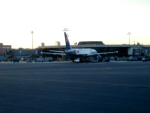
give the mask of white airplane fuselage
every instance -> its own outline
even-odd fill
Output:
[[[65,53],[71,55],[69,54],[76,55],[88,55],[86,56],[96,54],[98,52],[94,49],[87,49],[83,48],[85,49],[74,49],[66,50]]]

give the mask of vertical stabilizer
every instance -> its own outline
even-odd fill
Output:
[[[66,45],[66,50],[67,50],[71,49],[70,45],[66,32],[64,32]]]

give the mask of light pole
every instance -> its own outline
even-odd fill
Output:
[[[127,35],[129,35],[129,46],[130,44],[130,38],[131,32],[128,32]]]
[[[32,37],[32,50],[33,48],[33,33],[35,32],[31,31]]]

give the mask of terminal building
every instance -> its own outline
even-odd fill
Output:
[[[106,45],[101,41],[82,41],[77,44],[79,45],[71,45],[72,48],[91,48],[97,50],[98,53],[105,52],[112,52],[116,51],[119,53],[113,54],[107,54],[101,55],[105,57],[106,56],[111,56],[126,57],[133,56],[137,57],[144,56],[149,56],[150,54],[150,45],[142,45],[139,43],[131,45],[127,44],[117,45],[114,44],[110,45]],[[63,51],[67,48],[66,47],[65,45],[60,45],[58,46],[49,46],[39,47],[38,49],[39,57],[41,52],[49,52],[49,50],[54,50]],[[48,55],[51,56],[53,55]],[[57,56],[59,55],[54,55]]]
[[[82,41],[75,45],[71,45],[72,48],[90,48],[95,49],[98,53],[109,52],[113,52],[117,51],[119,53],[111,54],[102,54],[102,57],[109,57],[113,56],[114,58],[115,56],[122,57],[136,56],[135,57],[145,56],[149,57],[150,55],[150,45],[142,45],[139,43],[131,45],[127,44],[114,45],[116,44],[108,45],[105,44],[101,41]],[[41,52],[51,52],[48,50],[54,50],[63,51],[67,48],[66,47],[65,45],[60,45],[60,43],[58,40],[55,44],[55,46],[45,46],[45,44],[43,43],[41,43],[41,47],[40,45],[37,49],[22,49],[24,48],[16,49],[11,49],[11,45],[2,45],[4,44],[0,43],[0,55],[6,56],[9,55],[13,57],[26,57],[31,56],[35,58],[36,57],[53,57],[55,61],[56,60],[60,59],[60,58],[65,60],[69,59],[68,56],[64,55],[51,55],[53,54],[46,55],[48,54],[42,55]]]
[[[80,45],[103,45],[105,44],[101,41],[81,41],[77,44]]]

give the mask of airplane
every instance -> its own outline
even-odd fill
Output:
[[[71,48],[69,40],[67,35],[65,31],[64,33],[66,46],[66,50],[64,51],[49,50],[50,52],[54,52],[53,53],[43,52],[40,53],[42,54],[46,54],[61,55],[66,55],[64,54],[68,55],[73,62],[82,62],[86,61],[87,58],[92,57],[93,57],[93,61],[94,59],[98,61],[99,61],[99,59],[103,58],[99,55],[102,54],[117,53],[115,52],[108,52],[98,53],[95,49],[87,48]]]

